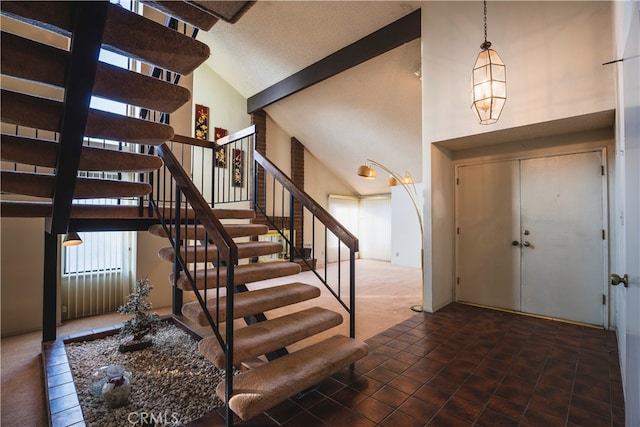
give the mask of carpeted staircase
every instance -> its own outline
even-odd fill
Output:
[[[334,336],[292,353],[287,353],[270,361],[267,356],[300,341],[340,325],[344,321],[341,314],[319,307],[313,307],[258,322],[248,321],[246,326],[236,326],[233,337],[233,365],[239,367],[245,363],[251,367],[233,378],[233,394],[229,402],[230,407],[240,418],[247,420],[307,389],[366,355],[368,350],[366,344],[341,335]],[[274,278],[295,275],[301,271],[300,264],[287,261],[241,263],[234,268],[234,284],[239,288],[234,297],[234,319],[247,319],[264,318],[263,313],[319,297],[320,289],[312,285],[296,282],[248,291],[246,284]],[[179,250],[183,259],[190,264],[213,264],[222,266],[196,270],[192,280],[199,292],[206,288],[212,294],[212,287],[226,283],[227,276],[226,259],[221,259],[214,245],[186,245]],[[248,219],[255,219],[255,212],[250,210],[228,210],[214,209],[216,216],[229,220],[224,226],[232,237],[244,240],[266,234],[268,230],[266,225],[246,223]],[[280,253],[283,249],[282,244],[266,241],[242,241],[237,243],[239,259],[251,260],[264,255]],[[226,361],[225,352],[216,336],[212,335],[200,340],[199,351],[219,368],[224,370]],[[182,314],[203,327],[209,324],[199,300],[183,304]],[[220,299],[212,298],[206,300],[207,310],[213,319],[226,319],[226,299],[223,295]],[[188,274],[181,272],[177,278],[172,275],[171,282],[184,291],[194,290]],[[202,227],[186,228],[184,239],[202,241],[206,235]],[[175,262],[174,247],[160,249],[159,258],[169,262]],[[159,237],[168,237],[164,227],[157,225],[150,228],[150,233]],[[217,389],[218,396],[225,402],[225,384],[220,384]],[[255,360],[260,357],[263,363],[256,365]]]
[[[109,65],[78,53],[88,50],[79,34],[93,34],[98,46],[179,75],[189,74],[209,57],[209,47],[193,38],[110,3],[3,1],[0,5],[2,14],[26,25],[68,38],[70,46],[66,49],[3,31],[1,58],[3,81],[12,81],[11,90],[2,87],[0,111],[3,131],[0,149],[3,165],[0,177],[3,195],[1,214],[5,217],[63,217],[64,230],[51,233],[64,234],[70,221],[82,218],[104,219],[152,217],[151,210],[144,206],[71,204],[76,199],[140,198],[151,192],[150,180],[139,178],[144,174],[159,169],[163,163],[159,156],[145,154],[147,146],[158,146],[175,137],[170,125],[87,108],[88,98],[93,95],[161,113],[170,113],[191,100],[189,91],[162,79]],[[317,306],[268,320],[261,313],[318,297],[321,293],[317,287],[297,282],[251,291],[245,284],[300,273],[300,265],[292,262],[255,263],[257,257],[283,252],[280,244],[256,241],[256,237],[269,231],[265,225],[250,223],[256,212],[249,210],[213,209],[214,218],[226,220],[223,233],[237,240],[237,256],[244,261],[234,266],[232,276],[239,293],[234,294],[233,318],[261,319],[233,331],[233,365],[275,353],[282,355],[233,377],[233,391],[227,405],[243,419],[249,419],[308,388],[366,355],[368,346],[351,338],[338,335],[292,353],[279,351],[296,342],[332,328],[343,322],[342,315]],[[148,5],[206,31],[219,19],[235,22],[253,3],[244,1],[143,1]],[[210,244],[182,247],[180,252],[186,264],[209,266],[190,275],[180,270],[170,280],[180,289],[191,291],[227,281],[227,260]],[[220,369],[228,366],[223,347],[215,335],[201,340],[200,351]],[[209,324],[199,301],[184,304],[182,311],[185,316],[203,325]],[[224,321],[227,309],[226,298],[215,301],[209,298],[206,303],[209,316]],[[86,142],[86,137],[139,145],[137,153]],[[200,241],[207,238],[203,227],[192,227],[182,240]],[[148,231],[164,239],[172,235],[172,226],[154,225]],[[91,177],[91,172],[125,174],[133,179],[104,179]],[[159,251],[160,259],[175,263],[173,246]],[[41,96],[41,87],[52,88],[61,96],[50,98]],[[224,383],[217,388],[218,397],[227,400]],[[158,215],[171,207],[156,206]],[[88,176],[78,177],[79,170]]]
[[[83,16],[85,20],[100,19],[94,16],[94,5],[104,7],[104,29],[98,44],[103,48],[176,73],[189,74],[209,57],[209,46],[183,34],[110,3],[85,4],[72,2],[25,2],[9,1],[0,3],[2,14],[15,20],[69,38],[71,49],[67,50],[2,31],[2,75],[11,78],[8,85],[21,90],[1,89],[1,119],[3,128],[1,150],[1,160],[19,165],[12,170],[2,169],[2,192],[32,197],[28,203],[24,198],[2,202],[2,214],[26,216],[51,216],[55,203],[69,203],[73,199],[131,198],[148,195],[151,190],[149,183],[122,179],[76,178],[77,172],[68,172],[69,167],[86,172],[120,173],[127,172],[144,173],[158,169],[163,164],[159,157],[136,152],[126,152],[107,144],[82,145],[85,137],[143,145],[157,145],[171,139],[175,134],[169,125],[91,109],[87,110],[83,119],[82,102],[88,102],[88,93],[73,97],[79,79],[72,79],[74,69],[79,68],[96,69],[87,86],[91,95],[151,110],[170,113],[188,102],[191,97],[187,89],[150,76],[78,56],[84,42],[75,15]],[[141,215],[126,207],[105,206],[110,215]],[[58,99],[45,98],[39,95],[41,86],[63,91]],[[103,215],[97,206],[87,209],[72,209],[77,213]],[[62,191],[72,191],[70,200],[60,200]],[[208,28],[218,19],[208,14]],[[15,134],[8,134],[8,125],[15,125]],[[85,22],[85,27],[102,23]],[[65,180],[62,171],[73,178]]]

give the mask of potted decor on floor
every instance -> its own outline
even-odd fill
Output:
[[[160,325],[160,316],[156,313],[148,313],[147,311],[151,309],[152,305],[148,300],[149,295],[153,287],[149,282],[147,278],[143,278],[136,283],[135,291],[129,295],[126,303],[118,308],[118,312],[122,314],[133,314],[134,317],[124,322],[120,334],[121,337],[132,336],[129,340],[119,345],[119,352],[127,352],[140,350],[148,347],[153,344],[152,340],[147,335],[154,334]]]

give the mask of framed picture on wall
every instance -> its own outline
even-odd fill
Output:
[[[222,146],[220,147],[216,147],[215,150],[215,155],[214,164],[216,167],[225,168],[227,165],[227,151],[226,146]]]
[[[244,151],[239,149],[233,149],[232,152],[233,157],[232,158],[231,168],[232,176],[232,185],[235,187],[243,187],[244,181]]]
[[[215,141],[217,141],[222,138],[228,135],[228,130],[222,128],[216,127],[215,128],[214,133],[215,137]]]
[[[195,109],[195,121],[194,130],[195,138],[201,140],[208,140],[209,111],[209,107],[204,106],[202,105],[196,104]]]
[[[214,166],[223,168],[227,166],[228,151],[226,146],[222,146],[215,149],[215,155]],[[228,131],[225,129],[216,127],[214,131],[214,137],[216,142],[221,138],[228,135]]]

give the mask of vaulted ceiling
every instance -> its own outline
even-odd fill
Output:
[[[388,192],[382,170],[377,180],[365,180],[356,176],[355,171],[369,157],[402,174],[409,171],[419,182],[422,176],[421,119],[421,82],[416,73],[420,68],[421,48],[420,39],[416,39],[266,107],[265,111],[286,132],[300,140],[310,152],[355,192],[362,195]],[[420,7],[420,2],[380,1],[260,1],[255,3],[236,24],[219,22],[208,32],[199,34],[199,39],[210,45],[213,54],[206,64],[247,99],[293,74],[412,12]]]

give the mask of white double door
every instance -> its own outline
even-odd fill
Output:
[[[456,300],[599,325],[604,325],[605,254],[606,244],[604,237],[605,228],[603,154],[599,151],[566,155],[461,166],[457,167],[457,257],[456,261],[457,277]]]

